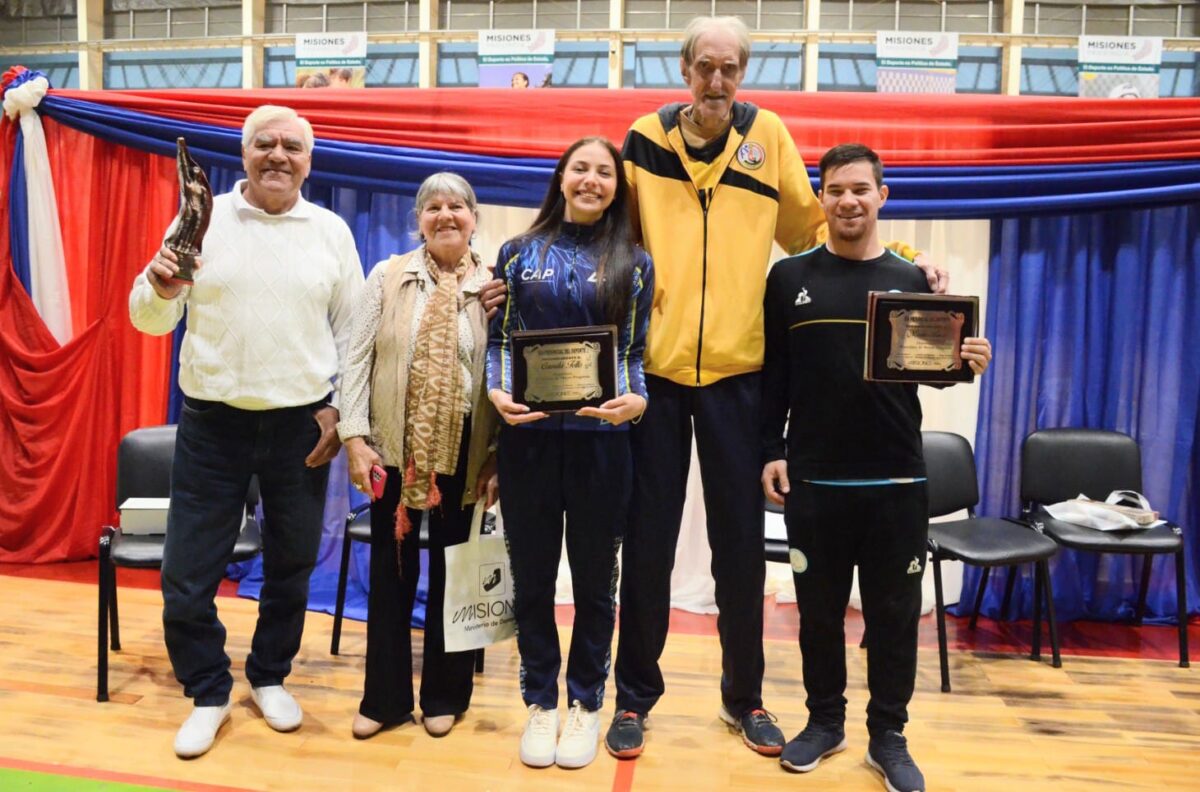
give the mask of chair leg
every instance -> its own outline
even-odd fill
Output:
[[[109,565],[110,535],[107,530],[99,541],[97,576],[98,605],[97,682],[97,702],[105,702],[109,700],[108,687],[108,636],[107,632],[109,615],[107,594],[108,576],[105,567]]]
[[[990,567],[983,567],[981,577],[978,586],[970,620],[968,625],[970,630],[975,630],[977,625],[977,621],[990,573]]]
[[[483,673],[484,669],[484,656],[485,650],[482,648],[475,650],[475,665],[474,669],[475,673]]]
[[[109,578],[107,590],[108,590],[111,639],[111,650],[120,651],[121,647],[120,642],[117,581],[116,574],[116,566],[110,562],[107,566]]]
[[[1007,620],[1014,587],[1020,571],[1018,566],[1013,566],[1006,569],[1006,579],[1005,590],[999,615],[999,621]]]
[[[932,558],[935,589],[936,610],[941,681],[941,690],[945,693],[951,692],[948,663],[948,656],[945,619],[945,611],[942,578],[939,560],[936,556]]]
[[[1183,547],[1175,554],[1176,568],[1177,614],[1179,637],[1179,666],[1185,668],[1189,667],[1188,634],[1188,618],[1186,598],[1186,565]]]
[[[1045,601],[1052,653],[1052,667],[1061,668],[1060,644],[1054,602],[1052,584],[1048,560],[1038,562],[1044,582]]]
[[[344,608],[352,540],[349,533],[350,522],[348,518],[343,533],[343,542],[337,589],[334,618],[331,642],[331,655],[338,655]]]
[[[1040,661],[1041,657],[1041,635],[1043,582],[1043,569],[1040,562],[1035,563],[1032,633],[1031,650],[1031,660]]]
[[[1146,602],[1150,577],[1154,556],[1148,555],[1142,557],[1142,566],[1136,607],[1134,619],[1134,623],[1140,626],[1143,622]]]

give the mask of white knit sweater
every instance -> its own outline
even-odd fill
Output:
[[[345,359],[353,308],[365,279],[349,226],[335,214],[301,199],[288,211],[275,216],[248,204],[241,193],[246,182],[240,180],[231,192],[215,197],[211,223],[203,241],[202,268],[196,272],[195,283],[170,301],[157,296],[144,271],[135,279],[128,303],[132,324],[147,334],[162,335],[172,331],[187,309],[187,324],[180,355],[179,384],[185,395],[253,411],[302,405],[320,401],[333,390]]]

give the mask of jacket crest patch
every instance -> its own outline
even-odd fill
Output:
[[[739,163],[745,168],[749,170],[756,170],[764,165],[765,159],[765,149],[760,143],[751,141],[742,143],[738,149],[736,156]]]

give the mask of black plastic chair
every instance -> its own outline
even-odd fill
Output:
[[[124,534],[119,527],[104,526],[99,541],[98,572],[98,639],[97,702],[108,701],[108,652],[111,626],[111,650],[120,651],[116,567],[158,569],[162,566],[165,525],[163,531],[155,534]],[[132,497],[164,498],[170,496],[170,477],[174,453],[176,425],[136,429],[123,437],[119,444],[116,494],[117,506]],[[246,498],[246,516],[231,559],[235,562],[249,560],[261,551],[260,529],[253,516],[258,497],[257,479],[252,479]]]
[[[371,536],[369,504],[362,504],[349,512],[345,521],[336,597],[330,652],[336,656],[339,652],[352,542],[370,543]],[[428,549],[427,523],[423,519],[419,531],[420,547]],[[484,669],[484,649],[476,649],[475,668],[476,673],[482,673]],[[492,519],[490,514],[485,516],[486,521]]]
[[[970,626],[973,630],[990,568],[1035,563],[1035,589],[1031,659],[1041,660],[1041,610],[1044,590],[1053,668],[1062,667],[1048,562],[1058,550],[1055,542],[1028,527],[1011,520],[975,516],[974,508],[979,500],[976,472],[972,450],[966,439],[957,434],[942,432],[922,432],[928,483],[929,517],[939,517],[966,509],[968,517],[957,521],[930,523],[928,544],[933,565],[942,692],[950,692],[944,597],[940,561],[955,560],[983,568]]]
[[[1184,545],[1181,528],[1173,524],[1127,531],[1101,531],[1056,520],[1044,511],[1044,506],[1084,495],[1102,501],[1114,490],[1142,491],[1141,458],[1138,442],[1127,435],[1107,430],[1068,428],[1037,430],[1025,438],[1022,451],[1021,492],[1025,518],[1060,545],[1077,550],[1099,553],[1114,553],[1144,556],[1142,565],[1134,623],[1142,624],[1153,556],[1173,554],[1175,558],[1179,655],[1179,667],[1189,667],[1187,625],[1186,582]]]

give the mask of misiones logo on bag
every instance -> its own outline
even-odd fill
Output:
[[[479,567],[479,596],[495,597],[505,595],[507,587],[505,577],[505,571],[502,564],[484,564]]]
[[[468,624],[474,622],[479,622],[490,619],[513,619],[512,603],[505,600],[496,600],[494,601],[479,601],[463,607],[455,611],[451,620],[451,624]]]

